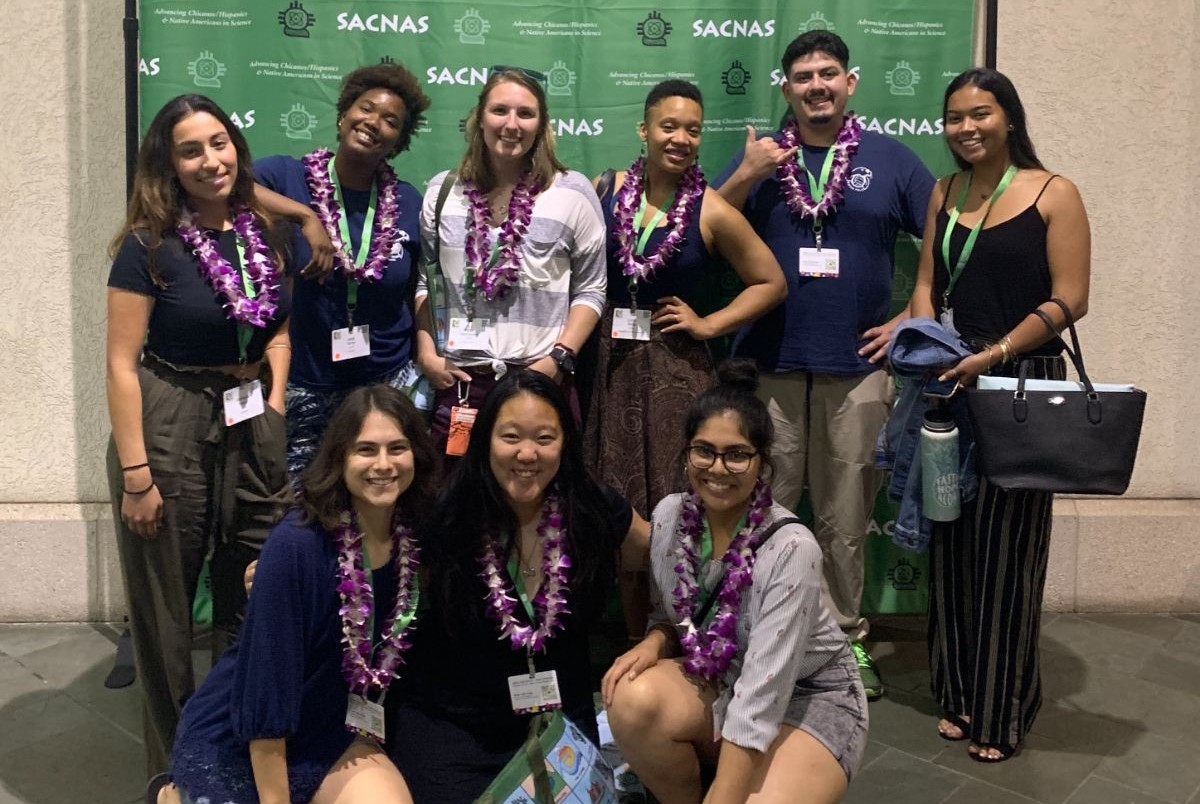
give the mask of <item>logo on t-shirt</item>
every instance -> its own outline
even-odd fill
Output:
[[[396,260],[401,258],[404,253],[405,246],[409,241],[409,233],[403,229],[399,229],[396,233],[395,239],[394,239],[389,257],[390,260]]]
[[[859,192],[864,192],[869,188],[873,175],[872,171],[868,168],[859,166],[853,169],[847,180],[847,185],[853,190]]]

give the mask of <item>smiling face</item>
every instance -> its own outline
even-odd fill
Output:
[[[966,85],[956,91],[947,99],[944,122],[945,136],[952,151],[967,163],[974,165],[990,160],[1007,158],[1009,150],[1009,122],[1007,116],[991,92],[974,85]]]
[[[399,140],[406,116],[405,104],[400,96],[386,88],[376,87],[364,92],[356,98],[338,122],[339,154],[349,153],[367,160],[380,161],[392,155]]]
[[[681,173],[696,162],[701,139],[703,118],[703,108],[694,100],[678,96],[672,96],[663,99],[649,109],[645,120],[639,124],[639,135],[647,147],[647,164],[661,170],[672,173]]]
[[[172,130],[172,166],[192,208],[199,212],[227,205],[238,175],[238,154],[226,128],[217,118],[207,112],[196,112],[181,119]]]
[[[539,112],[538,101],[534,94],[521,85],[511,81],[500,81],[491,89],[482,105],[479,121],[486,151],[494,161],[512,161],[525,158],[534,148],[542,122]]]
[[[522,390],[506,401],[499,409],[490,442],[489,466],[505,500],[521,521],[540,510],[545,492],[559,471],[564,443],[563,429],[557,413],[552,405],[541,397]]]
[[[409,488],[414,478],[414,458],[409,440],[395,419],[377,410],[367,413],[357,438],[347,449],[343,472],[343,479],[353,504],[360,512],[367,508],[392,510],[401,494]]]
[[[746,434],[741,417],[737,412],[727,409],[705,419],[688,443],[689,450],[686,466],[687,479],[699,495],[707,512],[740,513],[749,505],[749,500],[762,468],[762,459]],[[694,456],[707,450],[726,454],[726,459],[716,458],[708,468],[697,468]],[[744,472],[730,473],[724,460],[735,464],[735,468],[746,467]],[[755,454],[748,462],[737,460],[737,452]],[[699,451],[690,448],[705,448]],[[699,460],[703,464],[708,460]]]
[[[815,51],[795,60],[789,68],[783,88],[783,94],[798,122],[806,126],[821,127],[833,123],[840,125],[849,97],[854,93],[858,77],[849,73],[836,58],[822,51]]]

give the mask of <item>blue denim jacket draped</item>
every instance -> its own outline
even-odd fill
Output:
[[[925,412],[930,403],[923,394],[947,394],[954,388],[954,382],[942,382],[937,379],[943,369],[970,355],[971,351],[956,334],[933,319],[921,317],[904,321],[897,327],[887,353],[893,370],[902,383],[901,393],[876,444],[876,466],[893,471],[887,489],[889,498],[900,503],[892,538],[893,542],[903,548],[918,551],[927,549],[930,537],[930,521],[922,515],[922,492],[920,466],[920,433]],[[972,454],[974,443],[966,408],[965,395],[959,392],[945,402],[959,429],[960,481],[961,500],[968,501],[975,497],[978,487]]]

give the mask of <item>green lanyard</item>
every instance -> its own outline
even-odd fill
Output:
[[[475,276],[477,272],[473,269],[467,268],[465,271],[465,292],[468,303],[467,316],[469,322],[474,320],[475,313],[475,306],[477,293],[477,289],[475,285]],[[487,262],[488,269],[495,264],[499,258],[500,250],[499,234],[498,233],[492,244],[489,258]]]
[[[951,293],[967,264],[972,253],[978,236],[995,202],[1007,188],[1018,171],[1017,165],[1010,165],[990,197],[984,214],[971,230],[953,269],[950,266],[950,246],[951,236],[960,215],[962,207],[968,196],[973,174],[968,172],[967,179],[954,207],[950,213],[948,222],[942,240],[942,252],[944,263],[949,274],[949,282],[943,296],[943,308],[947,307]]]
[[[372,237],[378,197],[378,184],[372,181],[367,210],[361,233],[359,247],[353,257],[353,262],[357,265],[364,264],[368,255]],[[349,250],[351,242],[348,217],[339,182],[336,177],[335,166],[336,157],[330,157],[329,170],[332,181],[334,196],[341,213],[338,217],[339,228],[343,243]],[[347,310],[349,327],[353,327],[353,313],[357,306],[359,284],[354,278],[347,278]]]
[[[374,603],[371,609],[368,622],[368,640],[372,642],[371,657],[372,661],[375,652],[389,636],[408,627],[416,615],[420,599],[420,587],[414,574],[413,581],[414,585],[411,604],[408,611],[402,612],[393,623],[390,633],[382,636],[381,642],[377,645],[373,643],[374,637],[375,613],[380,601],[377,596],[373,597]],[[363,566],[367,581],[367,585],[374,591],[373,574],[367,546],[364,538],[362,542]]]
[[[257,291],[250,280],[246,267],[245,245],[240,235],[235,233],[235,246],[239,261],[238,268],[245,294],[249,298],[256,298]],[[248,324],[237,323],[239,354],[239,362],[243,364],[247,363],[247,348],[253,336],[254,328]]]
[[[648,202],[646,194],[643,189],[639,207],[634,218],[634,227],[639,233],[634,252],[638,256],[642,256],[652,233],[666,215],[668,210],[674,206],[676,194],[674,190],[666,204],[660,207],[648,224],[643,225]],[[637,277],[629,277],[628,286],[631,298],[631,306],[636,312],[637,306]]]
[[[713,541],[710,527],[706,519],[699,541],[697,561],[697,576],[707,563],[713,560]],[[726,573],[722,572],[715,588],[705,591],[698,576],[697,583],[701,590],[707,592],[703,600],[698,602],[697,610],[704,609],[712,596],[717,594]],[[716,613],[716,607],[711,607],[708,612],[703,623],[696,623],[696,627],[701,627],[710,622]],[[746,526],[747,518],[745,514],[735,527],[734,534],[738,533]]]
[[[802,150],[797,152],[796,158],[804,169],[809,181],[810,194],[814,202],[819,203],[824,196],[835,156],[835,149],[830,147],[825,156],[822,166],[819,179],[812,174],[803,158]],[[820,217],[814,215],[813,226],[817,250],[821,249],[822,242],[823,222]]]
[[[508,572],[518,595],[519,599],[530,618],[531,623],[533,623],[535,616],[532,604],[526,592],[524,584],[520,579],[519,566],[517,556],[514,552],[509,558],[507,565]]]

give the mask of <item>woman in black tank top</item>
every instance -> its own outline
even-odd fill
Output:
[[[1034,311],[1040,310],[1062,329],[1065,315],[1050,298],[1063,299],[1076,319],[1086,314],[1090,271],[1090,230],[1081,197],[1072,182],[1043,169],[1027,133],[1024,109],[1010,80],[992,69],[972,69],[956,77],[946,89],[944,106],[945,136],[960,171],[940,181],[931,198],[916,286],[909,308],[913,316],[935,317],[959,332],[975,353],[945,369],[942,378],[970,385],[983,373],[1015,376],[1018,360],[1031,360],[1031,376],[1055,380],[1066,377],[1061,340]],[[981,478],[978,496],[964,503],[958,521],[934,524],[931,549],[930,656],[933,694],[945,713],[937,728],[944,740],[970,740],[969,755],[980,762],[1001,762],[1016,753],[1041,704],[1038,652],[1039,621],[1049,541],[1052,502],[1050,494],[1002,491]]]

